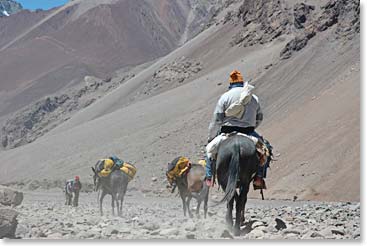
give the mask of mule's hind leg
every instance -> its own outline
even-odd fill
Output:
[[[116,206],[117,216],[119,216],[120,212],[119,211],[120,203],[119,205],[120,201],[119,203],[120,199],[119,201],[118,196],[116,196],[115,203],[116,201]]]
[[[234,234],[235,236],[239,236],[240,234],[240,227],[242,220],[242,216],[244,221],[244,214],[245,204],[247,201],[247,199],[248,187],[242,187],[240,191],[240,195],[236,197],[236,217],[234,229]]]
[[[190,209],[190,202],[192,198],[192,196],[190,195],[188,195],[187,200],[187,208],[189,215],[190,218],[193,218],[193,215]]]
[[[103,200],[106,194],[104,190],[102,190],[102,193],[100,197],[99,205],[100,211],[100,215],[103,216],[103,212],[102,208]]]
[[[202,199],[200,196],[197,200],[197,202],[196,215],[199,219],[200,217],[199,210],[201,205]]]
[[[115,207],[115,202],[117,199],[116,198],[116,194],[111,194],[111,200],[112,214],[114,217],[115,213],[114,209]]]
[[[186,197],[180,193],[180,195],[182,200],[183,208],[184,216],[186,216]]]
[[[249,186],[248,185],[246,189],[244,189],[244,197],[242,203],[243,201],[243,207],[241,213],[241,225],[244,225],[245,223],[245,209],[247,201],[247,195],[249,190]]]
[[[240,226],[244,226],[245,224],[245,206],[241,212],[241,215]]]
[[[209,190],[209,187],[206,192],[204,197],[204,218],[206,219],[207,216],[208,206]]]
[[[234,198],[235,200],[234,196],[227,204],[227,205],[226,222],[228,226],[232,227],[233,225],[233,217],[232,213],[234,202]]]
[[[118,209],[118,214],[121,218],[122,216],[122,208],[125,194],[126,194],[127,187],[127,183],[122,190],[123,191],[119,193],[119,195],[118,199],[120,202],[120,207]]]

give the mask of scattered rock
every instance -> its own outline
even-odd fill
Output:
[[[54,233],[47,235],[47,239],[62,239],[63,237],[64,236],[60,233],[56,232],[57,233]]]
[[[228,238],[233,239],[234,238],[230,233],[228,230],[224,230],[221,234],[221,238]]]
[[[354,231],[352,237],[353,235],[353,239],[361,238],[360,237],[360,229],[358,229]]]
[[[319,234],[321,233],[316,232],[312,232],[310,236],[311,238],[315,238],[322,237],[323,239],[323,235]]]
[[[143,228],[148,230],[153,231],[159,229],[160,227],[158,224],[154,223],[148,223],[144,225]]]
[[[342,230],[337,229],[333,229],[331,230],[332,234],[339,235],[340,235],[344,236],[345,234],[346,233]]]
[[[252,223],[251,228],[253,229],[260,226],[263,226],[265,224],[261,221],[254,221],[256,222]]]
[[[17,218],[18,214],[15,210],[6,208],[0,208],[0,238],[4,238],[5,237],[10,238],[14,238],[15,236],[16,229],[18,224]]]
[[[10,188],[4,186],[0,186],[0,204],[4,205],[5,206],[10,206],[14,207],[19,205],[22,203],[23,199],[23,192],[20,192]]]
[[[95,233],[94,232],[86,231],[82,231],[78,233],[75,238],[82,239],[86,239],[95,237]]]
[[[303,33],[303,35],[299,35],[297,36],[289,42],[286,45],[281,51],[280,56],[281,59],[287,59],[291,57],[293,52],[296,51],[298,51],[305,47],[307,44],[309,39],[306,34],[305,36]]]
[[[295,234],[299,235],[302,233],[298,230],[294,229],[286,229],[282,231],[284,235],[285,234]]]
[[[304,28],[304,24],[305,24],[311,12],[311,11],[315,10],[315,8],[314,6],[303,3],[296,3],[294,6],[294,24],[297,29],[299,29]]]
[[[261,229],[256,228],[253,230],[248,234],[250,240],[251,239],[260,239],[264,238],[265,234]]]
[[[287,228],[286,224],[282,219],[278,218],[275,219],[276,224],[275,228],[278,230],[286,229]]]
[[[332,232],[334,231],[338,231],[338,228],[334,226],[329,226],[320,231],[320,234],[327,238],[328,238],[332,237],[334,233]]]
[[[168,236],[177,235],[179,234],[179,230],[175,228],[168,228],[170,229],[165,229],[161,230],[159,234],[163,236]]]
[[[266,70],[267,70],[273,66],[273,64],[271,63],[267,65],[263,68]]]
[[[184,225],[186,231],[187,231],[191,232],[196,231],[196,227],[195,223],[191,222],[188,222],[188,223]]]
[[[163,65],[155,72],[151,80],[148,82],[143,90],[143,94],[148,95],[153,94],[159,90],[164,90],[171,89],[186,81],[193,76],[198,73],[202,70],[202,62],[198,61],[184,57],[181,57],[168,64]]]

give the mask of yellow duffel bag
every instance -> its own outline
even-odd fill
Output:
[[[120,169],[120,170],[128,175],[129,179],[130,182],[134,177],[137,171],[136,167],[133,165],[129,163],[125,162],[121,168]]]
[[[106,177],[111,173],[112,169],[113,165],[114,167],[114,162],[110,159],[102,159],[99,161],[103,162],[103,169],[97,174],[101,177]]]

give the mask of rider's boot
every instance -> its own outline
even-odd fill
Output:
[[[254,179],[253,184],[254,190],[261,189],[266,189],[266,186],[265,181],[263,177],[264,167],[261,167],[259,166],[257,173]]]

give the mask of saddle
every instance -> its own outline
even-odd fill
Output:
[[[223,141],[232,136],[237,135],[243,136],[248,138],[254,142],[260,162],[260,166],[263,167],[266,163],[271,154],[270,151],[265,143],[260,139],[253,136],[252,136],[237,132],[233,132],[229,133],[222,133],[213,139],[206,147],[208,158],[215,159],[216,159],[216,157],[219,146]]]

